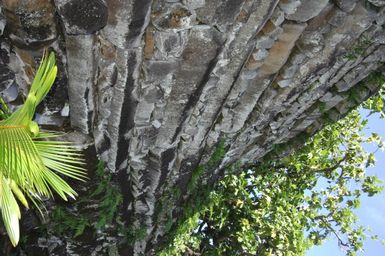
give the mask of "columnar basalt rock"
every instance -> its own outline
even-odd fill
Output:
[[[130,245],[124,244],[119,236],[112,238],[112,234],[97,234],[98,255],[105,255],[119,247],[121,255],[153,255],[157,245],[167,234],[166,224],[175,223],[193,194],[186,188],[197,165],[206,165],[219,142],[223,140],[226,153],[222,161],[207,169],[199,179],[199,186],[214,183],[224,175],[227,166],[236,162],[242,165],[261,159],[277,145],[291,142],[301,144],[303,135],[310,136],[323,127],[326,118],[336,120],[378,90],[377,84],[360,84],[360,93],[352,100],[351,91],[373,71],[384,72],[385,54],[385,2],[380,0],[197,0],[147,0],[45,1],[3,0],[1,4],[0,25],[0,93],[13,108],[19,104],[28,88],[37,59],[45,46],[57,51],[60,72],[54,90],[39,112],[38,122],[78,130],[93,140],[98,157],[107,163],[106,171],[115,175],[115,183],[120,185],[124,199],[120,215],[128,229],[145,229],[145,235]],[[47,240],[45,246],[51,255],[85,255],[94,251],[95,244],[67,237]],[[163,203],[167,197],[167,209],[160,211],[157,207]],[[166,196],[180,190],[182,195]],[[70,121],[72,128],[66,127]]]
[[[34,0],[30,1],[20,0],[4,0],[2,3],[2,11],[8,22],[6,28],[8,37],[13,43],[19,47],[32,48],[39,48],[43,46],[46,46],[54,41],[57,37],[56,24],[54,20],[54,15],[55,9],[49,0]]]

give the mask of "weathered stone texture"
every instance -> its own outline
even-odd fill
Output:
[[[166,234],[165,222],[174,222],[183,210],[180,206],[192,196],[186,189],[192,173],[199,164],[206,164],[219,141],[224,141],[227,152],[221,163],[201,175],[199,185],[215,182],[223,175],[224,167],[236,161],[243,164],[258,160],[272,150],[274,145],[293,141],[300,145],[302,135],[312,135],[323,126],[325,116],[334,121],[379,89],[377,85],[367,84],[353,100],[349,93],[375,69],[383,72],[385,59],[385,2],[380,0],[359,1],[353,0],[173,0],[21,1],[5,1],[1,4],[5,19],[0,16],[1,43],[0,54],[0,94],[15,107],[32,78],[35,61],[43,47],[51,47],[58,52],[60,68],[57,90],[41,112],[38,121],[60,126],[70,121],[73,128],[91,136],[98,156],[107,163],[107,172],[115,173],[123,193],[122,217],[129,228],[145,227],[146,237],[130,246],[119,245],[122,255],[153,255],[153,250]],[[73,256],[91,247],[67,238],[54,245]],[[158,212],[156,206],[176,189],[184,193],[180,198],[169,197],[168,209]],[[101,246],[98,250],[101,256],[109,250]],[[108,241],[106,237],[100,234],[97,241]],[[64,98],[57,98],[58,92],[63,92]],[[112,243],[119,243],[119,239],[115,237]]]
[[[77,36],[67,35],[65,39],[66,43],[66,47],[68,70],[68,83],[69,103],[71,114],[71,125],[86,134],[91,133],[93,118],[94,120],[94,78],[96,70],[93,51],[95,36],[93,35],[83,35]]]
[[[56,23],[54,19],[54,12],[56,11],[49,0],[5,0],[2,3],[2,10],[7,20],[13,22],[8,22],[6,28],[6,33],[8,37],[12,42],[20,47],[28,47],[39,48],[43,46],[46,46],[54,40],[55,40],[57,36]]]
[[[107,7],[102,0],[84,0],[80,1],[72,0],[55,0],[56,7],[61,17],[65,27],[66,33],[70,35],[83,34],[90,34],[95,32],[99,30],[104,27],[107,23],[108,12]]]

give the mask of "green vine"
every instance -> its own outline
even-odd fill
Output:
[[[97,208],[98,216],[96,220],[92,221],[85,215],[87,214],[82,215],[66,207],[58,205],[53,210],[50,215],[52,223],[55,223],[53,230],[54,234],[61,236],[69,233],[72,237],[76,238],[82,235],[87,228],[91,229],[94,235],[95,235],[97,231],[103,231],[114,224],[119,235],[123,237],[123,242],[130,244],[132,244],[136,241],[142,239],[145,235],[145,229],[141,228],[137,229],[133,229],[125,226],[124,222],[119,218],[119,206],[122,204],[123,198],[118,188],[112,185],[112,175],[105,172],[105,167],[104,162],[99,161],[96,168],[96,175],[97,185],[94,189],[90,191],[80,200],[75,204],[76,206],[83,203],[88,203],[91,201],[97,201]]]
[[[225,141],[222,137],[219,141],[215,149],[206,165],[199,165],[193,172],[190,180],[188,184],[188,193],[195,195],[180,208],[183,210],[183,215],[177,223],[173,223],[170,213],[169,220],[166,224],[167,238],[157,255],[163,256],[174,255],[178,255],[185,251],[185,241],[189,240],[192,244],[194,239],[191,235],[192,231],[196,226],[200,218],[200,214],[208,209],[219,200],[218,195],[213,192],[213,185],[209,184],[202,186],[198,186],[200,178],[202,174],[219,166],[225,156],[227,150],[225,146]]]
[[[365,55],[368,47],[369,47],[372,41],[368,38],[368,37],[364,36],[363,37],[359,39],[357,43],[353,45],[353,46],[348,53],[346,53],[344,57],[349,60],[355,60],[359,58],[361,56]]]

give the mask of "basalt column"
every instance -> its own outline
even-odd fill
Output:
[[[92,241],[65,236],[38,240],[48,255],[153,255],[156,248],[167,236],[170,226],[183,216],[183,207],[195,194],[186,187],[198,165],[209,166],[200,175],[197,189],[216,182],[224,175],[226,167],[236,162],[241,166],[260,159],[277,145],[290,142],[300,146],[304,136],[310,136],[321,128],[327,119],[337,120],[362,101],[379,90],[367,77],[374,72],[384,72],[385,52],[385,0],[163,0],[3,0],[1,4],[0,25],[0,94],[13,108],[21,103],[30,85],[38,60],[44,48],[52,48],[58,56],[59,73],[54,87],[36,115],[38,123],[67,131],[70,137],[86,145],[94,154],[106,163],[105,173],[112,177],[112,185],[120,190],[124,199],[119,209],[120,221],[129,230],[143,230],[141,237],[128,243],[111,227],[110,231],[97,233]],[[226,150],[224,157],[214,165],[207,163],[219,144]],[[98,211],[88,210],[86,214],[92,220]],[[97,208],[97,202],[89,202],[85,209]],[[84,191],[95,185],[91,182],[82,186]],[[82,209],[70,209],[75,212]]]

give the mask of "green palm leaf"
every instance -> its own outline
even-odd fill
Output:
[[[37,72],[26,101],[18,110],[11,114],[1,98],[0,118],[5,120],[0,121],[0,210],[6,230],[13,245],[16,246],[19,240],[19,221],[21,214],[16,198],[26,207],[28,206],[27,196],[37,207],[41,197],[53,197],[53,191],[66,201],[68,197],[74,198],[77,194],[58,174],[83,181],[86,179],[82,155],[72,143],[53,140],[62,134],[51,132],[40,132],[36,123],[32,121],[36,107],[48,93],[55,79],[57,71],[54,54],[45,54]]]

